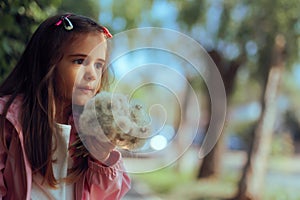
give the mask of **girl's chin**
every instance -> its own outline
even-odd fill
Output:
[[[79,97],[75,98],[73,98],[72,103],[73,104],[80,106],[84,106],[85,105],[87,101],[91,99],[91,97],[88,97],[87,96],[83,97],[77,98]]]

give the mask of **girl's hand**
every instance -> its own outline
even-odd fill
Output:
[[[92,159],[99,161],[104,164],[105,164],[105,160],[106,162],[110,155],[110,153],[115,147],[115,145],[114,145],[107,140],[100,136],[102,135],[100,134],[95,136],[96,135],[91,136],[87,135],[84,137],[84,142],[87,149]]]
[[[71,157],[76,157],[78,158],[85,157],[89,156],[92,160],[92,161],[107,165],[107,166],[111,165],[109,163],[110,153],[114,150],[115,146],[109,142],[105,141],[102,139],[96,136],[89,135],[85,135],[81,134],[81,138],[77,135],[75,140],[69,148],[73,153],[72,153]]]
[[[82,147],[76,147],[78,152],[79,151],[83,153],[79,153],[75,154],[80,156],[80,155],[84,156],[84,157],[88,155],[94,160],[96,160],[101,162],[105,164],[105,162],[109,157],[110,153],[115,147],[108,139],[107,137],[104,133],[99,123],[95,117],[90,117],[79,120],[80,116],[81,115],[76,115],[75,117],[77,121],[77,123],[79,127],[79,132],[80,138],[78,137],[79,141],[82,145]]]

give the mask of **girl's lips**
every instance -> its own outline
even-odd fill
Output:
[[[90,94],[94,92],[94,89],[93,89],[89,87],[77,87],[78,90],[85,94]]]

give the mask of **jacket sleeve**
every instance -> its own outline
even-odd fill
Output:
[[[0,200],[1,200],[6,196],[7,190],[4,178],[4,173],[7,156],[7,152],[1,141],[0,144]],[[3,133],[5,137],[6,143],[7,144],[9,144],[11,139],[11,135],[10,132],[15,130],[11,123],[7,120],[5,120],[4,127],[4,131]],[[2,137],[1,135],[0,137]]]
[[[6,153],[4,148],[2,144],[0,144],[0,200],[2,200],[2,199],[6,194],[7,189],[6,188],[4,181],[4,174],[3,176],[6,161],[7,155],[7,153]]]
[[[90,199],[95,199],[116,200],[121,199],[126,193],[130,188],[130,179],[124,168],[120,152],[116,151],[112,151],[106,163],[109,166],[106,166],[97,161],[93,160],[89,157],[88,164],[88,169],[86,173],[85,179],[85,192],[88,188],[89,192]]]
[[[110,153],[109,158],[105,161],[105,165],[99,161],[93,160],[90,156],[88,159],[88,168],[83,177],[81,177],[79,182],[77,185],[80,189],[76,193],[77,199],[87,199],[116,200],[121,199],[127,192],[130,188],[130,184],[131,182],[129,177],[125,170],[120,152],[115,150]],[[71,145],[74,142],[77,134],[76,127],[74,121],[79,117],[72,118],[72,116],[69,120],[69,122],[72,126],[70,141]]]

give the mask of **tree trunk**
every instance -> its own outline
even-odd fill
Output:
[[[284,65],[284,57],[285,41],[283,36],[279,35],[275,38],[275,43],[272,57],[272,61],[265,86],[264,87],[264,93],[263,98],[261,103],[262,111],[260,117],[253,135],[254,137],[251,144],[251,147],[248,153],[248,159],[244,168],[242,176],[240,181],[238,185],[239,186],[237,194],[233,199],[236,200],[258,200],[262,199],[262,195],[264,182],[264,178],[267,166],[268,155],[269,155],[271,145],[273,129],[275,121],[276,113],[276,97],[279,89],[280,79],[283,71]]]
[[[219,140],[214,147],[204,158],[199,170],[197,177],[198,179],[203,178],[216,178],[219,176],[220,172],[220,168],[222,149],[223,146],[221,145],[224,144],[220,141],[222,136],[221,135]]]
[[[237,73],[238,69],[243,61],[244,57],[240,57],[240,58],[234,61],[228,62],[225,61],[218,52],[213,50],[209,52],[209,54],[219,70],[224,83],[226,94],[227,99],[231,96],[235,78]],[[213,177],[217,178],[220,173],[220,168],[222,160],[221,160],[224,147],[223,136],[223,132],[213,149],[205,156],[201,165],[199,169],[197,177],[198,179],[203,178]],[[209,125],[210,121],[208,121],[207,128]],[[210,99],[209,97],[207,101],[211,100]],[[213,81],[215,80],[210,80]]]

